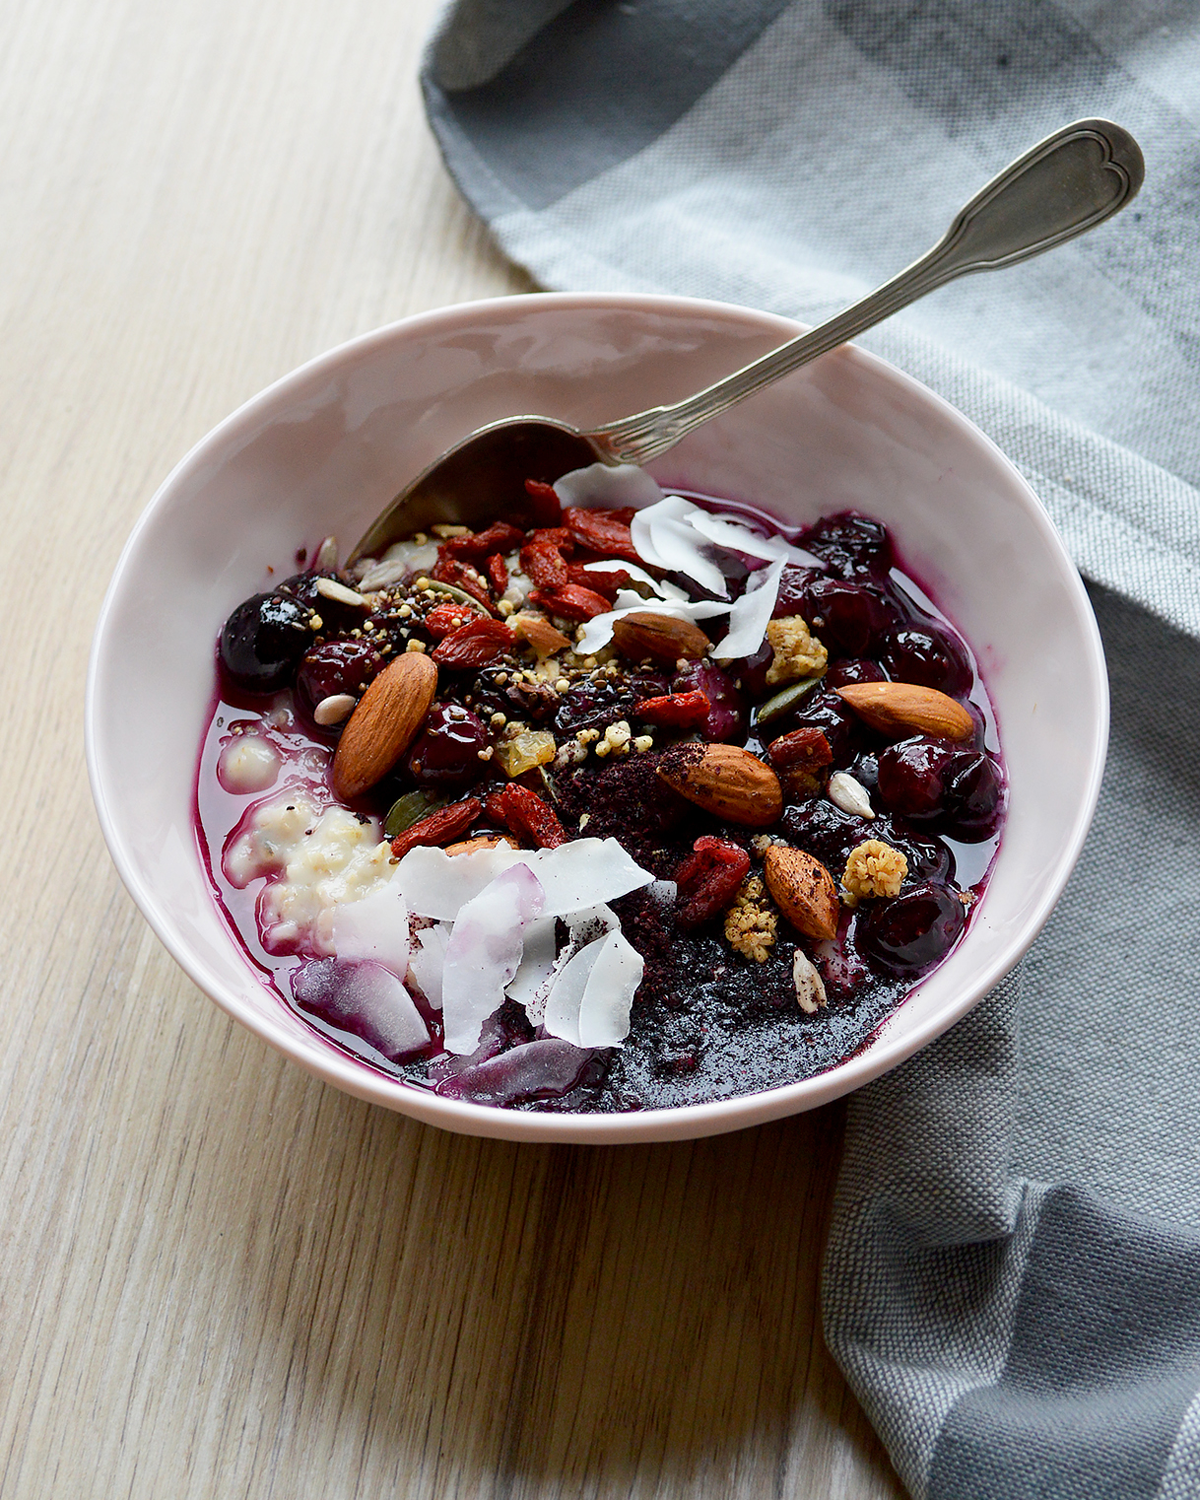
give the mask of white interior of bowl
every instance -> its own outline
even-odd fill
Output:
[[[998,714],[1011,787],[1011,811],[991,884],[963,942],[855,1058],[814,1079],[729,1102],[619,1116],[558,1116],[497,1110],[439,1098],[396,1082],[349,1058],[299,1021],[253,971],[213,903],[192,832],[193,771],[213,687],[213,643],[225,615],[241,599],[294,570],[294,553],[334,531],[348,547],[406,479],[475,425],[525,411],[589,425],[688,394],[800,330],[766,314],[679,298],[560,296],[513,297],[456,307],[405,321],[330,352],[279,382],[221,424],[179,464],[145,512],[120,561],[98,625],[88,686],[88,760],[103,830],[123,879],[160,938],[193,979],[227,1011],[311,1071],[354,1094],[450,1129],[505,1138],[602,1142],[680,1138],[715,1133],[811,1108],[873,1078],[946,1029],[1011,968],[1044,922],[1075,861],[1096,802],[1107,736],[1107,689],[1099,638],[1084,591],[1041,506],[1012,466],[970,423],[915,382],[860,350],[839,350],[701,429],[651,467],[663,483],[752,502],[794,523],[855,506],[891,525],[904,559],[976,649]]]

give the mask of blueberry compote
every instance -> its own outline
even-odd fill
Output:
[[[517,1110],[608,1112],[691,1104],[767,1090],[826,1070],[856,1051],[958,941],[985,886],[1004,820],[1005,784],[994,717],[969,646],[900,564],[886,528],[866,515],[834,514],[799,532],[778,532],[758,513],[698,497],[670,498],[636,512],[607,501],[563,510],[553,489],[531,482],[508,518],[479,533],[447,526],[339,574],[328,560],[252,597],[231,614],[218,643],[218,685],[197,773],[197,832],[220,907],[265,983],[302,1022],[369,1065],[419,1088]],[[523,968],[460,1053],[446,1049],[441,990],[450,923],[418,915],[397,942],[355,939],[357,917],[387,899],[393,872],[415,848],[467,859],[485,848],[556,849],[579,839],[616,840],[643,882],[587,915],[542,923],[549,958],[538,1001]],[[584,1045],[580,1021],[564,1028],[553,995],[571,955],[615,930],[637,964],[619,1042]],[[696,772],[714,747],[753,768],[754,797],[726,804]],[[419,713],[399,730],[382,690],[413,652],[427,657]],[[784,877],[799,866],[827,895],[817,916]],[[372,771],[361,789],[364,725],[372,729]]]

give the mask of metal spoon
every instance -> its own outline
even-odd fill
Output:
[[[437,459],[394,500],[358,543],[349,561],[378,553],[393,542],[440,522],[485,524],[499,514],[518,516],[526,478],[552,482],[564,473],[595,462],[643,464],[669,449],[697,426],[960,275],[1012,265],[1077,236],[1115,214],[1137,194],[1144,177],[1144,159],[1136,140],[1122,127],[1101,119],[1086,119],[1056,131],[1008,166],[961,209],[944,236],[929,252],[851,308],[683,401],[634,414],[585,433],[557,419],[520,415],[481,427]]]

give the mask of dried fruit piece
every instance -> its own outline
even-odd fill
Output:
[[[893,739],[915,734],[956,741],[967,740],[974,732],[974,721],[966,708],[939,690],[914,684],[895,682],[855,683],[835,691],[870,727]]]
[[[500,791],[489,793],[485,801],[485,809],[489,817],[506,827],[518,837],[542,848],[555,848],[568,841],[568,836],[557,816],[547,803],[534,792],[516,783],[509,783]]]
[[[495,552],[486,559],[486,573],[493,589],[498,597],[504,594],[508,587],[509,579],[509,572],[503,556]]]
[[[395,658],[372,682],[346,724],[331,766],[331,785],[336,796],[344,801],[358,796],[378,782],[410,747],[430,708],[437,685],[437,667],[422,653],[405,653]]]
[[[659,664],[673,666],[681,659],[697,660],[709,652],[712,644],[702,630],[689,620],[647,611],[638,611],[615,620],[613,626],[613,640],[620,652],[630,661],[639,662],[647,658]]]
[[[771,895],[788,921],[803,935],[820,940],[832,939],[837,933],[839,906],[836,886],[827,869],[811,855],[787,845],[776,844],[768,848],[764,857],[764,876]]]
[[[817,727],[805,726],[775,739],[768,748],[766,754],[772,765],[779,771],[801,769],[810,771],[831,764],[832,753],[824,732]]]
[[[438,561],[430,572],[431,579],[459,588],[482,605],[489,615],[494,614],[494,606],[489,594],[486,581],[476,568],[446,553],[449,543],[440,547]]]
[[[573,537],[580,545],[604,556],[618,557],[636,564],[641,564],[641,558],[632,541],[629,524],[615,517],[612,512],[573,508],[563,510],[563,521]]]
[[[553,485],[534,479],[526,479],[523,484],[529,497],[535,521],[542,526],[556,526],[561,516],[561,504]]]
[[[486,618],[478,618],[463,625],[447,634],[430,653],[431,659],[435,664],[453,670],[474,670],[484,665],[502,652],[511,648],[514,641],[513,633],[507,622]]]
[[[799,615],[772,619],[767,626],[766,634],[773,651],[773,658],[765,679],[767,686],[776,686],[817,676],[826,668],[829,654],[821,641],[811,634],[807,622]]]
[[[678,868],[674,876],[677,886],[676,921],[685,929],[693,928],[715,916],[734,900],[750,867],[750,856],[734,842],[706,835],[693,843],[693,851]]]
[[[585,621],[609,611],[609,602],[590,588],[568,583],[558,588],[534,588],[529,595],[531,602],[551,613],[567,619]]]
[[[658,726],[682,729],[694,729],[705,723],[711,709],[710,700],[703,691],[694,690],[689,692],[671,694],[642,700],[634,705],[633,716],[646,722]]]
[[[416,822],[392,840],[392,854],[394,859],[400,859],[413,848],[420,846],[439,847],[457,838],[479,817],[483,806],[478,798],[472,797],[437,811]]]
[[[481,532],[464,534],[447,541],[440,550],[446,555],[478,565],[485,562],[492,555],[514,551],[522,542],[523,534],[518,528],[504,521],[497,521]]]
[[[476,617],[475,611],[466,606],[456,603],[443,602],[437,605],[426,614],[422,622],[425,628],[434,639],[439,641],[452,632]]]
[[[569,580],[566,563],[558,546],[547,542],[535,542],[522,546],[520,553],[521,568],[537,587],[543,589],[558,589],[568,584]]]
[[[550,764],[555,758],[557,747],[553,734],[544,730],[525,730],[495,746],[495,756],[507,776],[515,778],[542,765]]]
[[[571,647],[571,641],[543,615],[530,611],[522,611],[511,617],[511,623],[519,639],[524,639],[533,647],[540,659]]]
[[[446,801],[420,789],[403,794],[393,803],[386,816],[384,824],[384,835],[390,839],[403,833],[417,822],[446,805]]]
[[[738,746],[717,743],[704,745],[688,744],[668,750],[656,768],[658,777],[683,796],[714,816],[742,826],[764,828],[776,822],[781,815],[783,803],[781,786],[775,772],[750,752]]]
[[[622,569],[593,569],[582,564],[572,563],[567,566],[568,578],[571,583],[599,593],[611,602],[615,600],[617,592],[630,584],[630,574]]]

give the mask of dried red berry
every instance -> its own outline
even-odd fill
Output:
[[[569,508],[563,512],[563,521],[577,543],[607,557],[616,557],[639,564],[641,559],[632,541],[629,524],[615,517],[612,511]]]
[[[501,553],[497,552],[490,555],[486,560],[486,569],[488,578],[497,596],[503,595],[508,587],[509,577],[508,568]]]
[[[410,849],[420,846],[442,846],[465,832],[481,813],[482,805],[479,799],[473,797],[437,811],[418,821],[394,839],[391,846],[394,859],[402,858]]]
[[[561,516],[561,504],[552,485],[533,479],[527,479],[524,484],[531,503],[530,507],[538,524],[545,526],[557,526]]]
[[[527,788],[512,781],[499,792],[489,793],[485,801],[486,813],[520,838],[541,848],[555,848],[567,841],[568,836],[554,811],[542,798]]]
[[[525,538],[525,543],[531,545],[549,545],[568,554],[574,551],[574,541],[568,529],[560,526],[536,528],[528,532]]]
[[[469,594],[485,607],[490,614],[494,614],[494,606],[489,594],[486,580],[473,566],[447,554],[444,545],[439,551],[439,558],[429,575],[432,579],[458,587]]]
[[[833,758],[831,748],[823,731],[814,727],[802,727],[774,740],[766,751],[767,758],[777,771],[797,769],[811,770],[831,764]]]
[[[703,691],[695,690],[689,692],[672,694],[642,700],[635,705],[634,712],[636,717],[648,723],[664,727],[687,729],[697,728],[705,722],[711,710],[710,700]]]
[[[457,603],[442,603],[437,605],[427,613],[422,622],[425,628],[434,639],[439,640],[465,624],[475,615],[475,611],[468,606]]]
[[[530,594],[531,602],[551,614],[578,621],[585,621],[610,610],[610,603],[603,596],[584,586],[568,583],[560,588],[534,588]]]
[[[628,586],[630,579],[629,573],[620,568],[590,570],[582,564],[571,563],[567,568],[569,583],[592,590],[613,601],[619,589]]]
[[[675,878],[677,885],[676,919],[680,927],[693,928],[715,916],[732,902],[750,868],[749,855],[739,846],[728,840],[706,836],[695,840],[692,854],[685,859],[676,872]]]
[[[521,568],[537,587],[551,589],[563,588],[569,581],[567,566],[557,546],[543,541],[524,545],[520,551]]]
[[[491,554],[511,552],[521,544],[523,534],[518,528],[505,521],[497,521],[482,532],[468,534],[448,540],[444,545],[444,551],[448,555],[477,565],[483,563]]]
[[[489,618],[478,617],[446,635],[430,653],[431,659],[437,666],[455,670],[477,669],[514,644],[513,631],[505,622]]]

